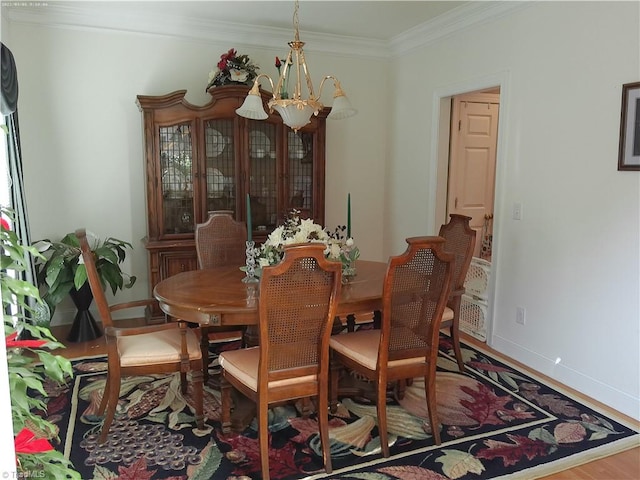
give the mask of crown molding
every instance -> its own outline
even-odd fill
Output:
[[[442,38],[476,25],[491,21],[529,6],[533,2],[516,0],[516,1],[486,1],[471,2],[451,10],[411,29],[391,39],[388,47],[392,55],[401,55],[420,47],[428,45]]]
[[[155,35],[184,38],[206,42],[231,43],[260,48],[280,49],[290,41],[293,33],[287,29],[220,22],[191,17],[186,17],[177,22],[174,16],[155,13],[151,15],[145,12],[127,10],[126,14],[108,6],[99,6],[91,2],[80,2],[61,5],[52,2],[45,8],[33,8],[18,6],[2,6],[2,13],[10,23],[35,24],[54,28],[90,30],[104,30],[141,35]],[[386,59],[393,55],[404,53],[471,26],[504,15],[529,3],[520,1],[508,2],[482,2],[468,3],[435,18],[387,41],[368,38],[334,35],[306,31],[301,34],[303,40],[313,47],[305,50],[337,55],[355,56]]]

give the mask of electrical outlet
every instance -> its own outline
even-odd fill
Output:
[[[525,325],[526,323],[525,308],[523,307],[517,307],[516,310],[516,323],[520,324],[521,325]]]
[[[522,203],[518,202],[515,202],[513,206],[513,219],[516,220],[521,220],[522,218]]]

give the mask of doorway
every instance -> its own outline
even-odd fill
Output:
[[[500,168],[503,162],[499,160],[500,131],[504,128],[502,115],[504,107],[500,102],[505,79],[501,79],[489,87],[475,85],[447,92],[440,92],[439,101],[437,136],[438,141],[437,150],[435,216],[436,231],[440,225],[447,222],[449,213],[458,213],[472,217],[471,225],[477,232],[477,241],[474,256],[488,279],[486,291],[481,297],[467,297],[467,306],[474,316],[473,323],[476,324],[476,317],[481,317],[482,329],[472,329],[479,334],[473,336],[490,344],[491,335],[493,287],[497,262],[495,233],[499,227],[493,220],[499,218],[494,213],[496,194]],[[461,325],[465,321],[461,316]]]
[[[490,261],[492,249],[495,185],[495,171],[500,98],[499,91],[488,91],[475,92],[452,96],[448,175],[447,202],[446,215],[454,213],[471,217],[470,225],[476,232],[476,245],[474,249],[474,256]]]

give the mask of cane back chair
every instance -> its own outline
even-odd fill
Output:
[[[205,269],[233,265],[241,266],[245,263],[247,232],[246,225],[235,220],[232,215],[233,211],[222,210],[210,212],[207,221],[196,226],[195,233],[195,242],[199,269]]]
[[[222,417],[223,431],[230,431],[231,386],[256,403],[262,476],[264,480],[269,478],[268,417],[269,405],[300,398],[317,397],[317,414],[325,468],[328,473],[332,471],[328,433],[328,408],[329,340],[336,311],[341,283],[341,264],[324,258],[324,244],[296,244],[285,248],[284,259],[277,265],[263,268],[260,281],[259,302],[259,346],[246,349],[221,352],[220,361],[223,370],[222,391]]]
[[[98,412],[100,416],[106,413],[99,439],[99,443],[104,443],[115,415],[116,406],[118,402],[122,377],[136,375],[160,374],[180,372],[182,393],[187,393],[186,373],[190,371],[193,388],[193,398],[196,422],[199,428],[204,428],[203,409],[203,387],[202,358],[197,335],[182,322],[172,322],[158,325],[127,328],[115,327],[112,317],[112,312],[151,305],[156,300],[148,299],[116,304],[109,306],[96,267],[94,257],[87,240],[85,229],[79,229],[74,233],[78,239],[90,287],[97,306],[104,329],[108,356],[108,368],[106,384]]]
[[[451,213],[449,222],[440,227],[439,235],[445,239],[444,250],[453,254],[454,258],[451,289],[442,321],[441,328],[449,327],[455,354],[460,371],[464,372],[465,368],[460,346],[460,316],[462,295],[465,291],[464,282],[472,260],[476,236],[476,231],[471,228],[469,224],[471,217]]]
[[[387,431],[386,398],[388,382],[423,376],[430,424],[435,443],[440,445],[440,425],[437,417],[435,380],[440,323],[450,288],[453,255],[444,252],[444,240],[440,237],[414,237],[406,239],[408,247],[404,254],[389,258],[384,284],[381,328],[334,335],[330,340],[330,352],[332,357],[331,394],[332,406],[337,402],[339,369],[342,365],[373,381],[376,387],[377,420],[382,451],[385,458],[390,455]]]
[[[246,258],[246,251],[247,229],[245,223],[236,221],[231,210],[218,210],[209,212],[209,217],[206,222],[196,225],[195,234],[195,243],[199,269],[207,269],[225,266],[241,266],[245,264]],[[203,358],[208,360],[209,332],[213,330],[220,332],[235,332],[243,338],[244,329],[236,327],[215,327],[201,326],[201,347]],[[204,372],[205,382],[209,379],[208,365]]]

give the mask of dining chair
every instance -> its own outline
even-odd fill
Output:
[[[203,223],[195,225],[195,243],[199,270],[227,266],[236,266],[241,267],[246,261],[247,228],[245,223],[236,221],[233,217],[233,211],[229,210],[209,211],[209,218]],[[219,332],[236,332],[243,338],[244,330],[237,327],[212,327],[200,326],[201,338],[201,348],[204,360],[208,363],[209,333],[213,328]],[[208,364],[204,374],[205,383],[209,379]]]
[[[329,340],[337,307],[341,282],[341,263],[327,260],[324,255],[325,244],[304,243],[285,247],[283,260],[279,264],[263,268],[259,288],[259,346],[238,350],[222,352],[219,356],[223,374],[221,385],[222,421],[223,432],[229,432],[231,425],[231,397],[232,387],[256,403],[262,478],[269,479],[269,445],[268,412],[269,405],[295,399],[317,397],[317,415],[325,469],[328,474],[332,471],[328,433],[328,408]]]
[[[450,288],[453,256],[444,251],[444,238],[430,236],[407,238],[408,247],[404,253],[389,259],[383,289],[382,317],[380,329],[362,330],[332,336],[329,343],[332,360],[331,385],[331,405],[337,404],[339,372],[342,366],[372,381],[376,387],[377,421],[381,446],[384,457],[390,456],[388,440],[386,404],[388,383],[414,377],[423,377],[430,425],[435,444],[440,445],[440,427],[436,407],[436,394],[435,383],[440,323]]]
[[[465,368],[460,346],[460,313],[462,296],[465,292],[464,283],[473,255],[476,237],[476,231],[470,227],[471,217],[457,214],[450,214],[449,222],[440,226],[439,235],[445,239],[444,250],[454,255],[451,289],[441,324],[441,328],[449,327],[455,355],[460,371],[464,372]]]
[[[108,359],[107,379],[97,415],[106,414],[99,439],[99,443],[104,443],[113,420],[119,397],[122,377],[138,375],[180,373],[182,394],[187,392],[187,373],[190,372],[193,389],[193,397],[196,423],[199,428],[204,428],[202,358],[197,335],[182,322],[172,322],[156,325],[126,328],[116,327],[112,318],[112,312],[151,305],[156,300],[150,299],[108,305],[103,286],[100,280],[87,238],[85,229],[79,229],[74,232],[78,238],[89,284],[99,312],[105,335]]]
[[[229,210],[211,211],[206,222],[196,225],[195,234],[195,242],[199,269],[212,268],[233,265],[241,266],[245,264],[247,232],[245,223],[236,221],[233,217],[233,212]]]

